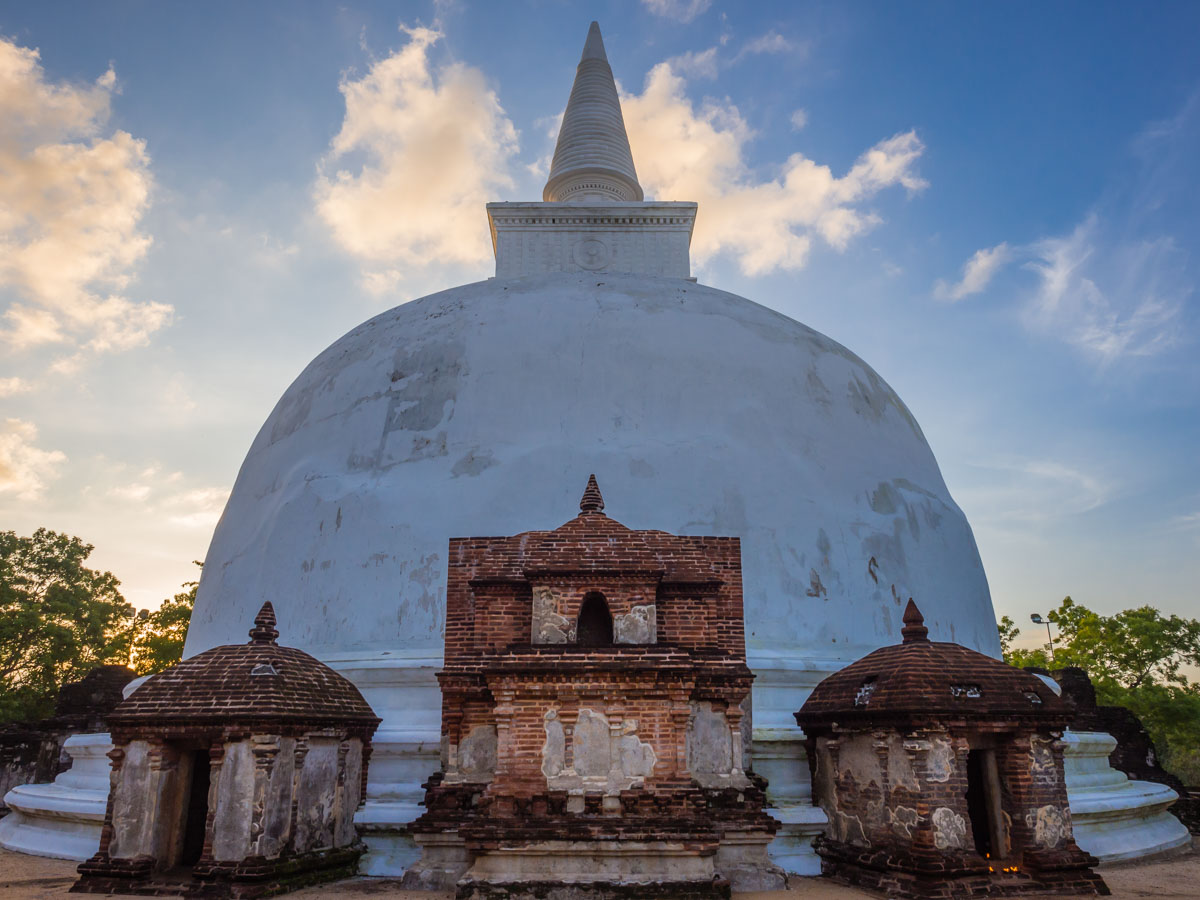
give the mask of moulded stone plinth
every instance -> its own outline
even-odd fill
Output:
[[[652,897],[729,898],[729,883],[715,877],[714,856],[677,842],[641,841],[561,841],[538,842],[499,848],[480,854],[459,883],[457,895],[461,900],[497,897],[560,897],[564,900],[579,898]]]
[[[754,687],[752,759],[754,771],[767,779],[768,813],[781,825],[768,849],[771,860],[790,875],[813,877],[821,875],[821,862],[813,847],[813,841],[825,831],[828,821],[825,812],[813,803],[804,732],[796,726],[793,716],[819,682],[845,664],[842,660],[804,658],[751,650],[748,654],[750,665],[756,676]]]
[[[740,892],[752,892],[784,890],[787,885],[787,876],[783,869],[771,861],[768,854],[768,846],[772,841],[772,836],[764,832],[753,832],[738,834],[725,832],[717,851],[714,866],[720,877],[728,881],[732,890]]]
[[[401,885],[405,890],[434,890],[447,891],[454,890],[457,883],[471,865],[471,855],[456,831],[437,834],[416,834],[416,841],[419,846],[420,858],[407,867]]]
[[[0,845],[6,849],[34,855],[83,861],[92,856],[98,849],[105,814],[110,781],[110,764],[106,754],[113,748],[108,733],[74,734],[65,741],[64,749],[72,759],[72,766],[57,777],[53,783],[20,785],[11,789],[4,798],[12,812],[0,821]]]
[[[1188,845],[1192,839],[1188,830],[1168,809],[1178,798],[1176,792],[1167,786],[1151,782],[1129,780],[1126,775],[1112,768],[1107,761],[1117,742],[1115,738],[1104,733],[1068,731],[1065,735],[1064,768],[1075,840],[1080,847],[1103,862],[1133,859],[1170,851]]]
[[[366,800],[355,816],[355,824],[367,850],[359,865],[360,874],[385,877],[400,876],[419,859],[421,850],[407,833],[407,826],[421,814],[425,783],[440,766],[440,691],[434,674],[442,667],[442,658],[422,654],[397,653],[322,655],[321,661],[352,681],[383,721],[373,737]]]

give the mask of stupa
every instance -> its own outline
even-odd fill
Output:
[[[369,849],[361,869],[371,874],[401,874],[419,855],[404,827],[421,815],[422,786],[439,767],[441,698],[435,674],[443,665],[448,540],[454,535],[555,527],[581,473],[596,472],[629,526],[687,535],[724,535],[741,538],[747,661],[753,673],[752,768],[769,780],[770,813],[780,824],[770,854],[788,872],[816,875],[821,865],[810,844],[826,827],[825,813],[813,806],[802,732],[791,715],[825,676],[896,640],[900,597],[920,596],[931,635],[998,657],[999,646],[987,583],[969,524],[951,497],[914,416],[878,374],[843,345],[747,299],[695,283],[688,247],[697,204],[644,199],[599,28],[591,24],[541,203],[488,203],[497,276],[402,304],[352,330],[312,361],[283,395],[249,450],[208,552],[185,656],[240,640],[240,626],[270,598],[289,598],[289,640],[349,678],[381,716],[359,828]],[[0,822],[0,847],[82,860],[96,852],[108,789],[107,734],[70,737],[74,765],[51,784],[17,786],[5,798],[16,813]],[[1116,833],[1123,852],[1148,855],[1175,846],[1178,836],[1164,833],[1166,797],[1148,819],[1143,781],[1096,798],[1094,784],[1120,779],[1091,743],[1065,748],[1071,811],[1097,825],[1076,831],[1081,848],[1107,859]]]
[[[934,634],[995,656],[1000,651],[987,582],[969,525],[950,495],[915,417],[880,376],[845,347],[784,315],[692,279],[689,245],[697,204],[643,197],[599,27],[591,24],[541,202],[489,203],[487,213],[496,254],[496,277],[403,303],[355,328],[314,359],[281,398],[249,449],[207,555],[185,654],[230,642],[265,599],[288,597],[291,640],[354,682],[383,721],[374,738],[371,779],[358,823],[369,849],[362,868],[369,874],[400,874],[418,855],[403,827],[421,814],[422,785],[439,766],[441,700],[435,674],[442,666],[448,540],[461,534],[509,534],[557,525],[581,476],[594,471],[630,528],[741,538],[747,660],[753,673],[753,767],[768,780],[772,815],[782,823],[771,851],[787,871],[815,875],[820,869],[810,841],[825,828],[824,814],[812,805],[801,732],[791,716],[822,677],[896,638],[901,596],[928,597],[925,613]]]

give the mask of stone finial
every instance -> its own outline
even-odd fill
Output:
[[[900,630],[903,637],[903,643],[908,643],[922,641],[928,641],[928,629],[924,624],[924,619],[919,609],[910,596],[903,614],[904,627]]]
[[[279,635],[276,625],[276,617],[271,602],[266,600],[254,620],[254,627],[248,632],[252,643],[267,643],[274,644]]]
[[[594,474],[591,474],[589,478],[586,488],[579,505],[582,514],[602,514],[605,505]]]
[[[604,203],[643,200],[644,194],[637,178],[612,71],[608,63],[598,23],[592,21],[560,129],[548,179],[543,192],[543,201],[550,202]]]

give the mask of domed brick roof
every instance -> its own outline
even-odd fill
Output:
[[[885,720],[944,719],[997,719],[1013,722],[1034,719],[1050,727],[1066,727],[1068,711],[1062,700],[1037,676],[955,643],[930,641],[922,614],[910,598],[903,617],[903,642],[876,650],[820,682],[796,716],[797,723],[806,729],[819,725]]]
[[[112,726],[126,726],[140,722],[235,722],[243,720],[266,721],[359,723],[375,725],[380,721],[354,684],[305,652],[277,644],[276,620],[271,602],[266,602],[259,613],[247,644],[219,646],[196,655],[147,680],[115,709],[108,719]]]

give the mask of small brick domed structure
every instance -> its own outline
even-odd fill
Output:
[[[1039,677],[954,643],[930,641],[920,612],[910,598],[903,617],[903,643],[878,649],[822,681],[795,717],[807,736],[815,799],[829,815],[829,829],[818,845],[824,873],[841,881],[887,891],[891,897],[950,897],[1040,892],[1108,894],[1104,881],[1091,870],[1097,862],[1074,843],[1064,777],[1062,732],[1068,724],[1069,709]]]
[[[108,716],[113,739],[112,784],[99,852],[79,868],[82,876],[72,890],[97,893],[132,893],[253,897],[282,892],[292,887],[353,874],[362,849],[352,821],[365,791],[370,741],[379,720],[353,684],[305,652],[276,644],[275,612],[269,602],[262,606],[247,644],[214,647],[150,678]]]

